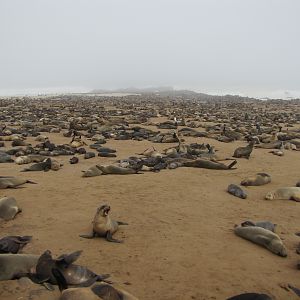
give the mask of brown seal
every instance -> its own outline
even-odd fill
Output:
[[[80,237],[87,238],[93,238],[97,236],[104,237],[105,237],[107,241],[112,242],[121,243],[122,241],[113,238],[112,235],[118,230],[118,226],[121,225],[128,225],[127,223],[116,221],[111,219],[109,215],[110,207],[111,206],[105,205],[101,205],[97,210],[92,223],[93,225],[92,233],[88,235],[80,235]]]

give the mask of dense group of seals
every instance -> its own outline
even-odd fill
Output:
[[[130,175],[148,171],[157,173],[162,170],[170,171],[179,168],[202,168],[216,170],[236,170],[237,160],[225,164],[217,153],[218,149],[212,144],[185,143],[184,137],[207,138],[224,143],[231,143],[238,140],[246,146],[236,148],[232,157],[239,159],[244,158],[249,159],[254,148],[268,149],[273,151],[265,151],[266,155],[270,152],[278,156],[286,155],[287,150],[300,151],[300,131],[292,125],[299,121],[299,117],[293,109],[289,113],[271,109],[277,105],[270,100],[265,103],[230,101],[224,103],[205,101],[200,103],[194,98],[185,101],[181,98],[149,95],[144,99],[139,96],[119,99],[113,98],[104,101],[96,96],[90,98],[82,96],[62,96],[61,101],[50,102],[37,99],[33,101],[28,98],[18,99],[0,99],[0,109],[5,108],[5,113],[1,115],[0,146],[6,149],[0,151],[0,163],[15,163],[19,165],[34,163],[23,171],[38,171],[59,170],[62,165],[55,159],[60,155],[70,155],[70,161],[71,165],[84,162],[81,158],[92,159],[93,166],[83,173],[82,177],[92,177],[102,175]],[[73,300],[77,298],[82,300],[93,295],[111,300],[127,300],[126,295],[110,285],[100,284],[88,289],[68,288],[69,284],[81,285],[87,278],[81,274],[92,274],[84,267],[72,264],[78,257],[78,252],[53,259],[50,252],[46,251],[39,259],[37,266],[30,266],[31,257],[24,256],[16,256],[16,264],[12,265],[12,279],[27,273],[38,283],[53,282],[58,283],[64,290],[60,299]],[[285,249],[279,237],[274,233],[277,225],[267,221],[254,222],[248,219],[235,229],[236,234],[263,246],[280,256],[285,256]],[[111,139],[140,141],[145,140],[152,143],[175,143],[163,151],[151,148],[137,155],[115,161],[117,150],[102,146]],[[84,237],[104,236],[108,241],[121,242],[112,237],[122,222],[113,221],[108,214],[110,208],[106,205],[98,209],[94,219],[92,233]],[[0,251],[16,253],[27,243],[26,237],[8,236],[0,240]],[[289,186],[267,194],[266,199],[287,199],[299,201],[299,191]],[[0,199],[0,212],[7,221],[13,218],[20,210],[15,202]],[[241,181],[241,186],[260,186],[271,182],[271,176],[265,173],[258,173]],[[16,177],[0,177],[0,188],[16,188],[21,185],[34,182]],[[226,190],[233,195],[244,199],[248,196],[244,189],[231,183]],[[73,139],[64,144],[57,144],[51,141],[51,133],[59,133]],[[266,295],[251,293],[236,296],[232,299],[270,299]],[[93,152],[85,150],[89,139],[93,142],[89,147]],[[157,122],[151,120],[157,117],[168,118]],[[88,275],[88,279],[94,280],[97,276]],[[72,281],[77,275],[82,279],[78,281]],[[107,104],[114,109],[106,109],[103,104]],[[7,256],[4,264],[13,259]],[[34,137],[36,144],[27,139]],[[152,129],[141,127],[151,125]],[[10,275],[7,269],[3,272]],[[285,124],[285,129],[279,124]]]

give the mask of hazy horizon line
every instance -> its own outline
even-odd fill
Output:
[[[203,89],[197,88],[183,87],[162,85],[160,86],[126,87],[112,88],[103,88],[73,87],[54,87],[32,88],[4,89],[0,89],[0,97],[12,97],[29,96],[67,94],[85,93],[84,94],[92,93],[93,90],[100,90],[107,91],[107,93],[113,93],[117,90],[136,89],[144,89],[162,87],[172,87],[173,91],[183,90],[187,90],[192,91],[198,93],[202,93],[214,96],[221,96],[230,95],[253,98],[260,99],[281,99],[285,100],[294,99],[300,99],[300,90],[286,90],[282,89],[274,90],[261,90],[257,89],[250,91],[245,91],[245,89],[221,89],[217,91],[213,89]]]

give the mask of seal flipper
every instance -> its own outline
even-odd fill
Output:
[[[289,284],[288,285],[288,286],[294,293],[300,297],[300,289],[297,288]]]
[[[27,180],[26,183],[34,184],[38,184],[36,182],[29,180]]]
[[[116,221],[118,225],[130,225],[128,223],[120,221]]]
[[[80,251],[76,251],[70,254],[64,254],[58,257],[56,260],[58,264],[65,264],[67,266],[71,264],[77,260],[81,254],[82,252],[82,250],[78,250]]]
[[[113,238],[111,233],[109,230],[106,235],[106,240],[110,242],[121,243],[123,243],[123,241],[119,240]]]
[[[231,168],[237,164],[237,160],[235,160],[230,164],[228,165],[228,169],[233,169]]]
[[[51,271],[56,280],[59,287],[59,290],[62,291],[68,288],[68,286],[67,282],[65,278],[61,272],[58,268],[52,268],[52,270]]]
[[[94,230],[91,234],[87,235],[78,235],[83,238],[91,239],[95,237],[95,233]]]

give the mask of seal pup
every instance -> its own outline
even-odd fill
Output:
[[[265,294],[253,293],[244,293],[226,299],[229,300],[272,300],[272,298]]]
[[[16,254],[20,251],[31,241],[32,237],[33,236],[7,236],[0,239],[0,252],[1,254],[5,253],[9,253]]]
[[[19,165],[24,164],[28,164],[32,162],[33,161],[29,158],[31,157],[25,156],[20,156],[15,159],[15,163]]]
[[[253,141],[252,141],[245,147],[238,147],[234,152],[233,157],[238,158],[244,158],[249,159],[251,154],[252,153],[255,142]]]
[[[103,175],[113,174],[120,175],[134,174],[138,174],[139,170],[137,170],[130,168],[125,168],[113,165],[109,165],[103,166],[105,165],[99,165],[100,170],[102,171]]]
[[[266,248],[272,252],[280,256],[285,257],[287,256],[287,251],[282,241],[278,235],[269,230],[265,229],[261,227],[253,226],[245,226],[247,227],[240,226],[236,226],[234,229],[235,234],[243,238],[248,240],[265,247]]]
[[[299,202],[300,202],[300,187],[282,187],[273,192],[268,192],[265,197],[266,200],[293,200]]]
[[[109,215],[110,210],[110,206],[106,205],[101,205],[103,206],[98,207],[92,223],[93,226],[92,233],[88,235],[80,235],[80,237],[87,238],[93,238],[98,236],[101,237],[105,237],[107,241],[112,242],[120,243],[124,242],[113,238],[112,236],[118,229],[119,225],[127,225],[129,224],[123,222],[112,220]]]
[[[96,274],[87,268],[86,267],[74,264],[74,262],[78,259],[82,252],[83,251],[76,251],[70,254],[64,254],[55,259],[52,258],[51,250],[46,250],[39,258],[37,262],[36,269],[36,273],[31,273],[27,274],[29,278],[33,281],[37,283],[44,283],[57,284],[56,279],[52,272],[52,269],[57,269],[61,272],[65,279],[68,285],[82,286],[86,287],[91,285],[97,281],[103,281],[111,275],[106,274],[100,275]]]
[[[70,158],[69,162],[71,163],[69,164],[77,164],[79,161],[78,157],[74,157]]]
[[[82,177],[90,177],[99,176],[103,174],[102,170],[101,170],[99,165],[96,165],[91,167],[87,170],[85,171],[81,171],[83,172]]]
[[[254,222],[248,220],[242,223],[241,224],[242,227],[251,226],[256,226],[264,228],[273,232],[275,232],[277,225],[278,224],[273,224],[273,223],[268,221],[264,221]]]
[[[25,169],[21,170],[21,172],[34,171],[42,171],[46,172],[50,170],[52,165],[52,163],[51,158],[47,158],[42,162],[36,163]]]
[[[228,193],[229,193],[235,196],[240,198],[245,199],[247,198],[247,193],[241,189],[238,185],[232,184],[230,184],[227,189]]]
[[[36,184],[36,183],[30,180],[25,179],[18,177],[10,177],[0,176],[0,189],[12,188],[16,188],[26,183]]]
[[[251,177],[245,178],[245,179],[241,181],[241,185],[244,186],[259,186],[264,185],[271,182],[271,177],[269,174],[265,173],[257,173],[255,177]]]
[[[6,280],[10,280],[22,277],[26,274],[32,272],[35,268],[37,264],[39,257],[38,255],[20,254],[1,254],[0,257],[0,281]]]
[[[22,209],[18,207],[16,200],[12,197],[4,197],[0,199],[0,218],[4,219],[5,221],[12,220],[18,213],[22,212]]]

